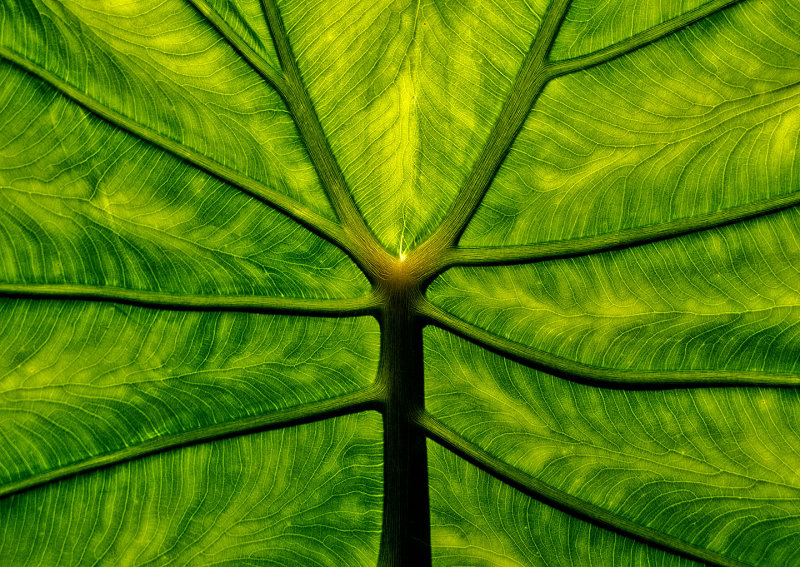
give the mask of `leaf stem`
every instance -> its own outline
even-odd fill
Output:
[[[384,302],[380,315],[381,335],[381,349],[376,382],[384,393],[384,478],[383,527],[378,562],[378,567],[431,567],[430,520],[426,436],[412,424],[412,416],[424,410],[424,377],[422,325],[416,313],[416,304],[420,296],[415,288],[399,287],[384,289]]]
[[[626,230],[615,233],[574,239],[505,247],[491,247],[453,248],[442,257],[439,272],[456,265],[495,265],[528,263],[581,256],[637,246],[729,225],[785,210],[800,204],[800,191],[695,217],[678,219],[664,223]]]
[[[380,399],[378,391],[374,386],[362,391],[337,398],[303,405],[266,414],[248,417],[233,421],[207,426],[194,430],[150,439],[143,442],[114,452],[73,463],[5,485],[0,488],[0,499],[81,473],[86,473],[102,468],[162,452],[210,441],[291,426],[369,410],[377,410],[380,406]]]
[[[344,317],[372,314],[377,310],[379,300],[373,295],[350,299],[310,299],[280,298],[257,296],[222,296],[181,294],[127,289],[117,287],[74,284],[30,284],[0,283],[0,297],[64,300],[79,300],[121,303],[147,308],[189,311],[219,311],[290,314],[311,316]]]
[[[416,416],[415,423],[434,441],[501,481],[545,504],[556,508],[574,517],[672,553],[717,567],[747,567],[745,563],[726,557],[718,553],[691,544],[672,536],[621,517],[605,509],[562,491],[526,473],[520,471],[488,453],[476,445],[464,439],[438,420],[424,412]]]
[[[570,59],[548,63],[547,68],[553,77],[560,76],[579,71],[607,62],[651,44],[671,34],[744,0],[713,0],[628,38],[622,41],[586,55]]]
[[[436,326],[453,333],[489,350],[555,376],[571,381],[599,387],[618,389],[665,389],[711,387],[800,387],[800,376],[787,374],[772,374],[764,372],[727,370],[639,370],[604,368],[569,360],[553,354],[500,337],[449,314],[425,300],[419,307],[420,313]]]
[[[4,59],[46,83],[59,93],[76,103],[90,113],[110,124],[168,153],[190,165],[236,188],[242,192],[287,215],[320,236],[345,250],[349,247],[349,238],[340,226],[319,215],[289,197],[227,167],[172,139],[162,135],[107,107],[83,93],[54,74],[0,45],[0,59]]]

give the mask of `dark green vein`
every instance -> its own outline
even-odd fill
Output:
[[[548,242],[526,245],[502,247],[453,248],[443,258],[440,271],[455,265],[493,265],[536,262],[551,259],[575,257],[642,245],[733,224],[774,213],[800,205],[800,192],[751,203],[712,213],[614,233],[569,240]]]
[[[282,74],[275,69],[256,52],[244,41],[238,35],[224,19],[203,0],[186,0],[186,2],[195,8],[202,16],[233,49],[283,98],[285,98],[285,80]]]
[[[737,3],[743,0],[713,0],[677,17],[673,18],[620,42],[583,56],[556,62],[548,63],[547,68],[553,77],[580,71],[609,61],[651,44],[665,37]]]
[[[571,0],[553,0],[543,17],[540,27],[524,59],[501,111],[479,156],[458,192],[450,209],[437,229],[419,248],[418,252],[421,256],[436,257],[455,243],[478,207],[523,125],[535,102],[548,80],[547,74],[544,70],[547,56],[569,6]]]
[[[67,465],[57,469],[41,473],[0,487],[0,499],[81,473],[84,473],[154,454],[214,440],[291,426],[369,410],[376,410],[380,408],[380,399],[377,389],[371,388],[366,390],[334,399],[311,403],[296,407],[209,426],[194,430],[156,438],[110,453]]]
[[[313,316],[347,317],[374,313],[377,308],[377,299],[372,295],[351,299],[305,299],[246,296],[189,295],[137,290],[114,287],[73,284],[26,284],[0,283],[0,297],[15,298],[63,300],[77,300],[121,303],[148,308],[187,311],[221,311],[286,314]]]
[[[455,317],[426,301],[420,303],[420,313],[435,325],[496,353],[552,375],[571,381],[599,387],[619,389],[667,389],[705,387],[800,387],[800,376],[750,371],[716,370],[638,370],[603,368],[574,361],[500,337]]]
[[[362,265],[372,274],[377,270],[375,255],[381,255],[382,249],[369,229],[354,200],[348,185],[330,146],[303,80],[278,8],[274,0],[261,0],[262,7],[286,81],[285,101],[287,105],[325,191],[337,215],[345,230],[352,240],[351,253],[359,257]]]
[[[522,472],[498,459],[476,445],[466,440],[427,413],[422,413],[416,417],[416,423],[433,440],[496,478],[533,498],[582,520],[674,554],[717,567],[748,567],[746,564],[706,549],[691,544],[670,535],[628,520],[600,507],[562,491],[526,473]]]
[[[0,47],[0,58],[8,61],[39,79],[98,118],[180,159],[186,163],[223,181],[244,193],[287,215],[345,251],[349,248],[349,239],[340,226],[313,212],[291,198],[229,168],[177,142],[150,129],[94,100],[57,76],[4,47]]]

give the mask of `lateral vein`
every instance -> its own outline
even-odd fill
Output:
[[[286,87],[285,80],[282,74],[266,61],[244,41],[238,35],[228,23],[215,11],[211,8],[205,0],[186,0],[218,33],[269,85],[273,87],[283,99],[286,95]]]
[[[429,414],[423,413],[415,418],[415,423],[434,441],[506,484],[549,506],[556,508],[572,516],[603,528],[608,529],[657,548],[717,567],[748,567],[746,564],[707,549],[693,545],[668,534],[623,518],[605,509],[558,489],[507,464],[476,445],[468,441]]]
[[[636,370],[599,367],[574,361],[500,337],[464,321],[425,301],[420,306],[420,313],[433,324],[498,354],[523,363],[536,369],[567,380],[592,386],[616,389],[645,389],[652,390],[709,387],[800,387],[800,376],[796,375],[749,371],[719,370]]]
[[[345,317],[369,314],[377,310],[377,299],[372,295],[349,299],[301,299],[280,297],[252,296],[223,296],[182,294],[137,290],[116,287],[73,284],[32,284],[0,283],[0,297],[61,300],[80,300],[119,303],[155,309],[191,311],[218,311],[287,314],[312,316]]]
[[[285,29],[284,24],[275,0],[261,0],[262,7],[282,69],[285,80],[285,101],[325,192],[345,230],[352,238],[351,253],[358,257],[358,262],[370,268],[369,273],[374,273],[373,258],[377,250],[381,248],[369,229],[355,202],[350,188],[334,155],[303,80]]]
[[[4,59],[42,81],[95,116],[116,127],[174,156],[188,164],[234,187],[244,193],[290,217],[320,236],[347,252],[349,244],[349,239],[340,226],[310,210],[293,199],[223,165],[170,138],[166,137],[107,107],[83,93],[46,69],[42,68],[7,48],[0,46],[0,58]]]
[[[580,57],[549,63],[547,67],[554,77],[576,72],[604,63],[644,47],[744,0],[713,0],[700,6],[615,44]]]
[[[303,405],[267,414],[248,417],[233,421],[213,425],[190,431],[150,439],[138,444],[113,452],[66,465],[60,468],[35,475],[0,487],[0,499],[81,473],[85,473],[162,452],[220,439],[286,427],[379,408],[379,398],[376,390],[371,387],[362,391],[337,398]]]
[[[472,216],[477,209],[523,125],[534,104],[550,77],[545,69],[547,56],[570,4],[570,0],[553,0],[543,17],[541,25],[528,51],[484,147],[456,196],[450,209],[437,229],[420,248],[420,254],[428,254],[435,257],[447,250],[457,241]]]
[[[454,248],[444,256],[439,271],[458,265],[494,265],[530,263],[554,259],[568,258],[600,253],[623,248],[629,248],[734,224],[785,210],[800,205],[800,192],[747,204],[716,212],[694,217],[674,220],[664,223],[626,230],[615,233],[574,239],[504,247],[474,247]]]

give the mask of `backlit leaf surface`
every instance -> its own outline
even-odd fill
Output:
[[[0,565],[562,566],[800,566],[800,267],[800,4],[794,0],[516,0],[410,1],[255,0],[5,0],[0,3]]]

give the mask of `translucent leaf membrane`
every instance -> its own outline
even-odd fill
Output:
[[[433,284],[429,294],[433,302],[462,319],[500,336],[576,361],[597,366],[624,369],[663,369],[667,370],[714,369],[747,370],[797,374],[800,370],[800,270],[800,211],[793,209],[742,223],[674,239],[613,252],[519,266],[452,269]]]
[[[0,501],[0,553],[4,565],[32,567],[60,565],[250,565],[298,567],[375,566],[381,523],[381,424],[378,414],[368,413],[178,449],[82,475]]]
[[[164,311],[102,303],[8,300],[0,301],[0,336],[4,337],[0,355],[0,484],[10,483],[163,436],[199,430],[212,425],[328,399],[356,391],[370,384],[376,372],[379,341],[377,325],[373,318],[325,319],[231,313]]]
[[[428,443],[430,465],[433,567],[569,567],[594,565],[606,567],[620,567],[634,565],[644,567],[691,567],[699,564],[648,546],[636,541],[581,521],[535,500],[503,483],[454,455],[435,443]]]
[[[0,7],[0,44],[48,71],[105,106],[216,161],[287,194],[325,215],[333,216],[290,117],[278,95],[263,80],[186,0],[172,0],[156,3],[146,0],[90,4],[77,0],[8,1]],[[253,43],[254,30],[248,32],[224,1],[217,3],[232,25]],[[242,4],[238,11],[253,19],[254,3]],[[25,122],[13,124],[18,132],[25,130]],[[47,145],[56,146],[59,138],[53,138]],[[261,44],[269,43],[269,37],[262,37]]]
[[[368,292],[368,282],[344,253],[253,198],[93,116],[40,81],[0,59],[0,280],[6,283],[75,283],[177,293],[248,294],[297,297],[355,297]]]
[[[800,169],[797,165],[800,88],[800,7],[794,3],[742,2],[634,53],[586,71],[556,79],[546,87],[460,243],[467,246],[500,246],[577,238],[693,217],[796,192],[800,182]]]
[[[795,542],[800,532],[800,481],[796,472],[800,466],[800,397],[795,389],[684,389],[660,391],[623,391],[589,387],[549,376],[491,353],[437,329],[430,328],[425,331],[426,365],[426,408],[457,433],[508,464],[566,492],[627,519],[755,566],[796,565],[800,559]],[[461,488],[451,479],[449,489],[463,496],[451,505],[457,510],[472,510],[467,518],[508,515],[504,510],[477,512],[475,489]],[[450,521],[449,531],[477,547],[492,536],[478,536],[474,543],[460,533],[478,531],[467,522]],[[572,537],[557,525],[542,530],[551,538]],[[523,499],[507,490],[499,505],[507,507]],[[526,516],[519,512],[520,525],[509,523],[508,530],[523,530]],[[485,492],[492,485],[484,480]],[[600,545],[594,551],[606,552]]]
[[[560,60],[587,54],[619,42],[707,3],[707,0],[660,0],[656,2],[649,0],[607,0],[600,2],[593,0],[573,0],[568,11],[550,54],[551,59]]]
[[[466,2],[396,1],[383,0],[372,2],[303,1],[279,2],[301,71],[334,152],[353,191],[358,206],[381,243],[394,253],[411,248],[433,230],[449,207],[461,182],[465,179],[488,136],[536,30],[547,2],[470,0]]]

